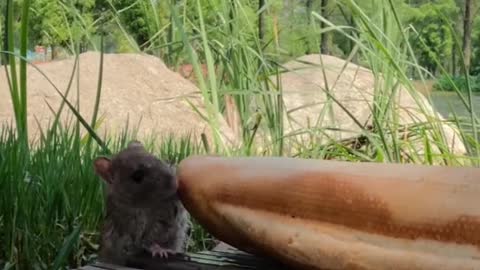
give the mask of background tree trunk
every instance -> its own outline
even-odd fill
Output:
[[[451,73],[452,75],[456,75],[457,73],[457,69],[456,60],[457,62],[456,55],[456,46],[454,43],[452,46],[452,56]]]
[[[235,7],[235,3],[234,1],[230,1],[229,18],[229,29],[231,34],[233,34],[234,20]]]
[[[307,24],[310,25],[311,23],[311,16],[313,0],[307,0],[306,3],[306,7],[307,17],[308,15],[307,20]]]
[[[331,33],[326,32],[321,34],[321,41],[320,50],[321,54],[330,54],[330,39]],[[321,13],[322,17],[328,20],[329,14],[328,5],[329,7],[329,0],[321,0]],[[323,30],[326,26],[324,22],[321,22],[321,27]]]
[[[351,29],[357,29],[356,26],[355,17],[354,19],[353,13],[350,13],[349,18],[349,26],[353,28]],[[350,52],[353,51],[355,45],[356,45],[354,41],[350,39],[348,39],[349,43],[349,50]],[[358,63],[358,50],[353,57],[351,62]],[[356,31],[352,30],[350,34],[355,37],[356,35]]]
[[[55,60],[55,56],[54,52],[55,50],[55,46],[53,45],[49,46],[51,47],[51,59],[52,61]],[[45,49],[46,54],[47,52],[47,50]]]
[[[265,11],[261,11],[261,10],[265,5],[265,0],[259,0],[259,5],[258,10],[259,8],[258,27],[258,33],[261,44],[263,45],[264,41],[265,31]]]
[[[307,22],[307,27],[310,28],[311,26],[311,20],[312,4],[313,0],[307,0],[306,3]],[[308,39],[307,49],[306,50],[306,54],[310,54],[310,47],[311,49],[310,39]]]
[[[471,37],[473,21],[473,0],[465,0],[464,22],[463,48],[464,54],[464,62],[466,67],[466,71],[469,72],[470,68],[471,58]]]

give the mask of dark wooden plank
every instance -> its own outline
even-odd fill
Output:
[[[78,268],[75,270],[141,270],[143,269],[133,268],[109,264],[97,262],[93,265],[89,265]]]
[[[264,270],[289,270],[285,266],[268,259],[258,257],[232,248],[228,248],[221,251],[214,250],[210,251],[205,251],[194,253],[188,253],[187,257],[177,256],[172,257],[168,260],[163,260],[145,255],[130,259],[127,266],[119,266],[103,263],[99,261],[89,266],[91,268],[81,268],[77,270],[210,270],[214,269],[219,270],[255,270],[259,269]]]
[[[99,268],[89,265],[87,265],[82,267],[74,269],[72,270],[99,270]]]

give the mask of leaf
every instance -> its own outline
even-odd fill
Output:
[[[79,239],[81,228],[81,226],[77,226],[65,240],[63,245],[57,255],[54,261],[53,265],[51,269],[56,270],[60,268],[72,251],[75,245]]]

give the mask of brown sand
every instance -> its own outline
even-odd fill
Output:
[[[281,80],[285,105],[288,115],[285,119],[286,132],[296,132],[310,128],[315,125],[317,119],[321,119],[317,126],[323,128],[328,127],[341,129],[338,131],[324,131],[328,135],[337,140],[345,139],[360,135],[362,131],[349,114],[332,100],[333,117],[327,112],[323,111],[327,102],[326,89],[363,125],[372,124],[371,114],[376,80],[373,74],[370,70],[351,63],[347,64],[345,60],[331,56],[323,55],[321,62],[318,53],[300,57],[296,59],[305,63],[291,61],[283,65],[290,71],[283,74]],[[400,126],[427,121],[443,121],[441,115],[435,111],[424,95],[419,92],[412,93],[401,87],[395,96]],[[461,155],[466,153],[465,147],[458,134],[458,130],[452,126],[442,123],[442,127],[447,145],[455,153]],[[414,146],[416,152],[420,154],[425,146],[421,143]],[[304,134],[301,141],[306,142],[309,137]],[[325,135],[319,141],[325,142],[329,140]],[[411,145],[405,145],[407,152],[411,151]],[[407,138],[404,143],[410,144]],[[390,89],[384,93],[391,93]],[[323,119],[319,116],[324,115]]]
[[[179,98],[167,100],[183,95],[190,95],[189,100],[205,113],[204,106],[198,89],[194,84],[168,68],[160,59],[153,56],[138,54],[104,54],[103,81],[99,117],[102,121],[99,129],[102,135],[106,131],[111,135],[116,134],[124,128],[128,119],[130,129],[137,131],[140,139],[151,134],[158,136],[173,134],[181,136],[191,133],[198,139],[203,131],[211,139],[211,131],[207,123],[183,100]],[[61,103],[61,98],[47,80],[34,67],[28,66],[28,124],[32,138],[38,135],[38,126],[34,116],[38,119],[43,129],[53,120],[53,113],[48,109],[47,101],[56,111]],[[75,105],[78,87],[80,99],[80,112],[90,124],[96,97],[99,68],[100,54],[95,52],[88,52],[80,55],[80,76],[78,85],[75,79],[67,99]],[[65,93],[73,69],[74,58],[46,63],[38,66],[61,91]],[[0,122],[13,121],[12,104],[4,69],[0,74]],[[229,139],[233,139],[233,135],[223,119],[221,119],[221,130]],[[73,116],[66,106],[63,115]]]

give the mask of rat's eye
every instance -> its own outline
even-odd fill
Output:
[[[145,171],[144,168],[138,168],[140,169],[136,169],[132,174],[131,177],[134,182],[139,183],[142,181],[145,175]]]

